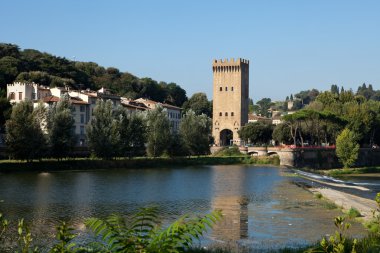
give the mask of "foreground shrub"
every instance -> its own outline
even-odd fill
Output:
[[[215,211],[207,215],[191,217],[188,215],[183,216],[166,228],[162,228],[158,216],[158,208],[142,208],[130,218],[126,218],[119,215],[111,215],[107,219],[91,218],[86,220],[85,224],[93,233],[95,237],[91,242],[83,245],[78,244],[73,240],[79,236],[63,221],[57,228],[56,240],[48,252],[64,252],[68,253],[75,252],[142,252],[146,253],[153,252],[184,252],[190,250],[193,244],[193,241],[198,239],[222,217],[221,211]],[[24,253],[35,252],[43,252],[33,245],[33,236],[22,218],[18,223],[17,234],[17,246],[11,242],[6,242],[10,245],[11,252],[20,252]],[[5,244],[4,234],[7,230],[9,222],[0,214],[0,246]],[[0,248],[1,252],[5,249]]]

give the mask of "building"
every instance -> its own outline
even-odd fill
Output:
[[[121,100],[121,104],[130,114],[133,113],[145,111],[149,109],[146,105],[140,102],[134,101],[134,100],[122,97]]]
[[[7,84],[7,97],[11,103],[18,103],[21,101],[28,100],[32,101],[37,100],[50,95],[50,91],[47,87],[39,86],[39,85],[32,82],[33,83],[19,82],[15,82],[11,84]]]
[[[235,144],[240,145],[240,139],[238,135],[238,130],[248,122],[248,105],[249,83],[249,61],[239,58],[238,59],[224,60],[214,60],[212,65],[213,77],[213,121],[212,134],[214,138],[215,145],[220,146]]]
[[[143,98],[140,98],[133,101],[144,104],[148,109],[154,109],[159,105],[166,109],[168,118],[170,123],[171,131],[174,132],[178,132],[181,119],[181,111],[182,109],[178,107],[164,103],[157,102],[152,100]]]
[[[272,119],[270,118],[265,117],[252,114],[249,114],[248,117],[248,123],[263,122],[268,124],[272,124]]]

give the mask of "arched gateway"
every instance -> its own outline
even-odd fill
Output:
[[[240,145],[241,142],[237,131],[248,122],[248,105],[249,83],[249,61],[239,58],[238,59],[224,60],[213,60],[213,123],[212,132],[216,146],[224,146],[233,144]]]

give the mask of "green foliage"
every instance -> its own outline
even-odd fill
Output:
[[[348,242],[346,238],[346,232],[350,227],[350,223],[346,223],[344,217],[336,217],[334,221],[334,225],[336,226],[337,230],[334,235],[330,236],[327,240],[325,237],[321,240],[320,245],[318,249],[312,250],[315,252],[337,253],[352,252],[356,252],[355,247],[356,249],[357,240],[354,240],[352,245],[348,245]],[[349,248],[349,251],[347,251],[347,248]]]
[[[180,125],[180,137],[182,138],[185,148],[190,155],[204,155],[210,153],[209,141],[209,137],[211,133],[211,120],[205,114],[197,115],[191,109],[185,113],[182,118]]]
[[[186,91],[176,84],[172,83],[158,82],[149,78],[139,78],[127,72],[121,72],[116,68],[111,67],[105,68],[93,62],[87,62],[71,61],[65,58],[57,57],[50,54],[31,49],[20,50],[17,45],[0,43],[0,89],[6,88],[6,84],[16,81],[23,81],[34,82],[43,85],[54,87],[67,85],[76,89],[97,89],[104,87],[113,91],[123,96],[134,99],[140,97],[146,97],[158,101],[180,106],[187,100]]]
[[[50,248],[48,252],[53,253],[58,252],[63,253],[86,252],[164,252],[190,252],[194,241],[199,239],[206,232],[222,217],[221,211],[214,211],[209,214],[197,216],[184,215],[167,227],[161,227],[161,223],[158,214],[158,208],[140,208],[139,211],[128,217],[123,217],[119,215],[111,215],[106,219],[90,218],[85,221],[86,227],[90,229],[96,237],[92,239],[87,237],[88,242],[79,244],[75,239],[80,235],[65,222],[61,222],[56,228],[56,240]],[[24,219],[18,220],[16,247],[12,249],[18,253],[32,253],[42,252],[38,247],[34,246],[34,240],[29,227],[25,224]],[[9,223],[0,213],[0,243],[10,243],[5,241],[3,235],[7,230]]]
[[[46,139],[42,131],[40,126],[40,122],[37,116],[33,111],[33,104],[29,101],[19,103],[13,107],[12,112],[10,119],[6,123],[6,142],[8,149],[9,154],[12,158],[30,161],[37,158],[41,158],[45,150],[46,146]]]
[[[116,113],[116,117],[118,121],[118,126],[120,137],[118,145],[119,154],[117,155],[131,157],[137,156],[141,156],[145,154],[146,130],[146,125],[144,120],[141,114],[134,113],[130,115],[124,108],[120,108]]]
[[[264,145],[262,144],[268,145],[271,139],[272,139],[273,127],[272,125],[267,123],[261,122],[256,122],[254,123],[249,123],[242,127],[238,132],[239,135],[241,139],[245,140],[258,145]]]
[[[291,144],[292,142],[292,137],[290,134],[290,128],[287,124],[283,123],[276,125],[273,130],[272,137],[278,144],[284,143],[285,144]]]
[[[96,244],[95,250],[105,252],[182,252],[191,247],[194,239],[199,239],[207,229],[212,227],[213,224],[221,218],[221,213],[216,211],[202,217],[190,217],[187,215],[183,216],[166,228],[161,228],[158,218],[158,213],[156,208],[143,208],[128,220],[118,215],[111,215],[108,219],[104,220],[93,218],[87,220],[86,225],[102,240]]]
[[[194,93],[190,99],[183,104],[183,109],[186,111],[191,110],[197,115],[205,114],[209,117],[212,117],[212,102],[208,100],[207,95],[204,93]]]
[[[345,168],[349,168],[350,166],[354,164],[357,159],[359,150],[359,144],[357,144],[356,139],[356,138],[353,132],[346,128],[341,133],[337,138],[336,143],[336,153],[339,159]]]
[[[6,121],[7,120],[9,119],[11,114],[12,108],[12,107],[9,101],[6,97],[0,96],[0,133],[4,133],[4,125]]]
[[[155,109],[148,111],[146,115],[147,127],[147,152],[149,156],[153,157],[157,157],[162,155],[166,151],[170,144],[171,138],[170,127],[169,118],[168,120],[166,109],[158,105]]]
[[[225,147],[224,147],[213,154],[213,156],[220,157],[237,156],[241,156],[243,155],[240,151],[238,146],[234,145],[233,146]]]
[[[68,95],[62,97],[58,103],[54,104],[49,108],[47,120],[48,139],[49,143],[50,152],[53,157],[60,158],[67,156],[70,152],[75,144],[75,134],[73,130],[74,124],[74,119],[71,112],[71,106],[70,99]]]
[[[349,218],[352,219],[357,217],[361,217],[361,213],[356,209],[357,208],[351,207],[348,211],[347,213]]]
[[[98,100],[93,112],[93,116],[91,120],[87,126],[87,137],[89,146],[92,153],[98,157],[106,159],[110,159],[114,157],[117,153],[117,146],[119,142],[120,138],[120,134],[118,130],[118,121],[114,118],[113,114],[112,103],[110,100],[106,101]]]
[[[253,108],[257,114],[262,116],[265,117],[270,117],[270,113],[269,110],[273,103],[272,102],[270,98],[263,98],[255,103],[259,107]]]

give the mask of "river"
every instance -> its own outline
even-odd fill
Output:
[[[223,209],[224,219],[199,244],[208,247],[214,244],[231,247],[257,249],[274,249],[282,247],[293,247],[311,244],[323,236],[334,232],[333,217],[341,213],[337,210],[328,209],[308,192],[296,186],[293,177],[286,176],[283,168],[235,165],[219,166],[205,166],[176,168],[146,169],[125,169],[73,171],[46,173],[16,173],[0,174],[0,201],[0,209],[9,219],[14,221],[23,217],[32,227],[33,232],[38,235],[37,244],[47,244],[54,239],[54,228],[60,220],[68,221],[79,231],[84,231],[83,219],[90,217],[105,217],[112,213],[129,214],[141,207],[154,205],[158,207],[165,225],[184,214],[205,214],[214,209]],[[352,231],[359,234],[362,227],[354,224]]]

